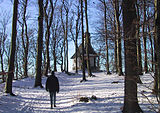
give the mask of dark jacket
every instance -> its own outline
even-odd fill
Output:
[[[58,94],[59,90],[59,82],[57,77],[53,75],[51,75],[51,76],[47,78],[46,85],[46,91],[53,92],[57,92]]]

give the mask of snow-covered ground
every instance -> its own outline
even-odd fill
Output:
[[[38,88],[33,88],[34,84],[34,78],[27,78],[22,80],[14,81],[13,84],[13,93],[17,95],[18,96],[13,97],[3,93],[4,84],[0,84],[0,113],[56,113],[121,113],[121,109],[123,108],[124,90],[124,77],[113,74],[111,75],[107,75],[103,72],[95,73],[96,77],[87,77],[88,81],[80,83],[80,80],[82,80],[82,75],[75,75],[69,76],[63,73],[58,72],[56,75],[58,77],[60,84],[60,91],[57,95],[57,107],[50,110],[50,106],[49,93],[45,91],[45,87],[44,89]],[[156,113],[152,110],[153,106],[157,106],[157,102],[155,96],[151,94],[151,89],[149,89],[153,87],[153,78],[149,75],[151,74],[147,74],[142,76],[141,77],[143,84],[139,84],[138,87],[138,95],[139,103],[144,112],[145,113]],[[81,102],[79,101],[80,97],[86,97],[91,98],[93,95],[97,97],[97,100],[90,99],[89,102]],[[43,87],[44,86],[45,86],[46,77],[45,79],[45,76],[42,80]],[[143,93],[144,95],[140,94]]]

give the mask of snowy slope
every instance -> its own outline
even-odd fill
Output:
[[[4,84],[0,84],[0,113],[56,113],[121,113],[121,110],[123,106],[124,88],[124,78],[123,76],[111,75],[107,75],[103,72],[99,73],[95,73],[93,74],[97,76],[95,77],[87,77],[88,81],[80,83],[81,78],[83,77],[81,75],[77,75],[69,76],[63,73],[56,73],[57,78],[58,77],[60,84],[60,91],[57,95],[57,107],[53,109],[50,109],[50,106],[49,93],[44,90],[46,89],[37,88],[33,88],[34,84],[34,78],[29,78],[21,80],[15,81],[13,83],[13,91],[17,96],[13,97],[5,94],[6,93],[3,93]],[[138,95],[139,99],[139,103],[141,107],[144,111],[144,113],[154,113],[154,111],[151,111],[152,107],[152,104],[148,101],[146,97],[141,94],[142,93],[146,95],[150,101],[152,101],[153,105],[156,105],[156,98],[151,94],[151,90],[148,88],[152,88],[153,84],[153,78],[148,74],[149,75],[141,76],[144,84],[140,85],[139,86],[139,91]],[[89,97],[93,96],[93,95],[97,97],[97,100],[91,100],[88,102],[79,102],[79,98],[82,97]],[[42,80],[43,86],[45,86],[46,77],[45,79],[45,76]],[[111,83],[114,82],[116,83]]]

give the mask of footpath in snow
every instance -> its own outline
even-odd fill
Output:
[[[40,88],[33,88],[34,84],[34,78],[27,78],[22,80],[18,80],[13,82],[13,91],[17,96],[13,97],[3,93],[4,84],[0,84],[0,113],[121,113],[121,110],[123,106],[124,92],[124,77],[112,74],[114,75],[107,75],[103,72],[99,72],[101,73],[95,73],[93,74],[97,76],[95,77],[87,77],[88,81],[80,83],[82,79],[82,75],[73,75],[69,76],[63,73],[56,73],[57,78],[58,77],[60,84],[60,91],[57,95],[56,108],[50,109],[50,102],[49,93],[45,91],[45,88],[42,89]],[[153,110],[156,105],[157,101],[155,96],[151,94],[151,92],[150,88],[152,88],[153,84],[153,79],[149,74],[147,75],[141,76],[142,81],[143,83],[142,85],[138,85],[138,95],[139,103],[144,112],[145,113],[155,113]],[[92,96],[96,96],[98,100],[91,100],[90,98],[89,102],[81,102],[78,100],[82,97],[86,97],[91,98]],[[45,87],[46,77],[45,76],[42,80],[42,83],[44,87]],[[147,100],[149,99],[153,104],[153,105]],[[141,95],[142,92],[145,96]],[[144,97],[147,96],[148,98]]]

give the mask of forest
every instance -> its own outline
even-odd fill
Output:
[[[0,84],[5,84],[4,92],[12,96],[16,96],[13,90],[13,80],[20,80],[32,77],[34,78],[34,82],[33,87],[35,88],[39,87],[43,89],[43,77],[48,77],[49,73],[52,71],[59,73],[60,72],[69,76],[76,75],[78,76],[81,71],[81,78],[80,83],[86,83],[88,78],[96,77],[96,73],[92,70],[90,57],[94,57],[90,53],[92,46],[96,53],[95,64],[97,68],[96,72],[101,72],[105,72],[107,76],[111,76],[115,74],[119,77],[124,77],[124,97],[122,111],[124,113],[142,113],[143,111],[139,104],[137,92],[138,88],[138,84],[142,84],[146,81],[141,80],[142,76],[152,75],[153,85],[150,93],[156,97],[158,106],[156,113],[160,112],[160,95],[159,91],[160,87],[160,0],[9,0],[3,1],[0,1],[1,18],[0,19]],[[6,2],[10,4],[9,10],[4,9]],[[75,58],[73,62],[71,62],[71,56],[75,53]],[[71,63],[75,62],[74,70],[71,71],[72,67]],[[79,59],[81,62],[81,70],[78,66]],[[82,49],[79,49],[80,45]]]

